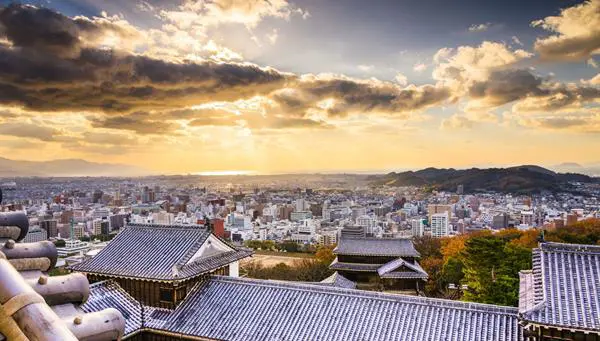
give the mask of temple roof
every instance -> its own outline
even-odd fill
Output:
[[[533,250],[533,270],[521,273],[521,289],[520,310],[525,320],[538,324],[551,325],[573,329],[600,331],[600,246],[553,243],[541,243],[539,248]]]
[[[320,340],[324,341],[345,340],[349,341],[370,340],[522,340],[522,332],[517,320],[517,309],[513,308],[392,294],[387,294],[304,283],[235,278],[219,276],[213,276],[194,289],[182,304],[172,311],[164,310],[153,311],[144,318],[153,328],[188,335],[230,341]]]
[[[387,263],[380,267],[377,271],[381,278],[395,278],[399,279],[404,278],[410,279],[414,278],[418,278],[426,280],[428,277],[428,275],[417,262],[413,263],[408,262],[401,258],[398,258]]]
[[[334,270],[366,272],[376,272],[381,266],[381,264],[360,263],[340,262],[337,257],[330,265],[330,269]]]
[[[117,284],[111,281],[104,281],[90,285],[90,295],[87,301],[80,308],[86,312],[93,312],[102,310],[108,308],[114,308],[118,310],[125,319],[125,335],[129,334],[142,327],[142,305]]]
[[[334,251],[335,254],[348,255],[375,256],[411,257],[419,257],[419,254],[414,247],[412,241],[408,239],[397,239],[375,238],[362,238],[342,237]]]
[[[179,280],[200,275],[251,255],[251,251],[244,249],[237,249],[219,240],[207,230],[200,226],[174,225],[144,225],[130,224],[125,228],[103,249],[95,257],[72,266],[71,270],[117,277],[137,278],[153,280]],[[204,245],[212,240],[222,245],[220,250]]]
[[[346,278],[337,272],[333,272],[335,273],[318,283],[318,284],[322,285],[326,285],[336,287],[351,289],[355,289],[356,287],[356,283]]]

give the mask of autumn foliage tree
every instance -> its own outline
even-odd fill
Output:
[[[420,264],[429,275],[425,288],[425,294],[431,297],[460,298],[466,301],[516,306],[518,302],[519,286],[519,271],[531,268],[531,252],[540,242],[541,230],[532,229],[523,231],[518,229],[507,229],[496,232],[484,231],[445,238],[435,238],[428,236],[415,238],[414,245],[421,255]],[[600,244],[600,219],[587,219],[574,225],[552,230],[544,231],[545,241],[585,244]]]

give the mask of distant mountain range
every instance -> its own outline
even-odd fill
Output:
[[[463,185],[465,192],[482,192],[489,191],[513,193],[532,193],[544,191],[553,191],[571,190],[570,182],[581,182],[585,183],[600,182],[600,178],[596,178],[581,174],[573,173],[558,173],[542,167],[531,165],[524,165],[507,168],[491,168],[485,169],[473,168],[465,170],[428,168],[422,170],[397,173],[393,172],[383,175],[378,175],[370,177],[371,183],[378,185],[405,186],[430,186],[440,190],[455,191],[459,185]]]
[[[8,159],[0,157],[0,177],[30,177],[34,176],[45,177],[50,177],[103,176],[121,176],[125,177],[132,176],[140,176],[152,174],[147,170],[133,166],[121,164],[99,163],[91,162],[79,159],[68,159],[38,162],[36,161],[21,161]]]

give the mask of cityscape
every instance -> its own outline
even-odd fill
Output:
[[[0,0],[0,341],[173,341],[600,341],[600,0],[317,1],[311,0]]]

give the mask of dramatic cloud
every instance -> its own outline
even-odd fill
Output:
[[[538,39],[535,43],[535,50],[539,53],[542,58],[550,60],[586,60],[591,56],[600,53],[600,0],[588,0],[582,4],[562,10],[559,16],[550,16],[543,19],[532,22],[532,26],[537,27],[541,27],[556,34],[547,37]]]
[[[492,24],[488,22],[489,23],[477,24],[472,25],[467,29],[471,32],[480,32],[487,31],[490,27]]]
[[[285,112],[297,116],[305,116],[311,109],[324,111],[329,117],[341,117],[354,113],[375,113],[392,115],[397,114],[403,114],[424,109],[441,103],[450,97],[447,88],[430,85],[401,87],[397,84],[375,80],[361,80],[335,75],[324,74],[320,75],[303,75],[293,86],[275,92],[270,96],[281,108]]]
[[[7,29],[7,37],[13,43],[13,47],[0,47],[0,103],[19,105],[36,110],[60,110],[131,111],[143,109],[172,108],[218,100],[234,100],[272,91],[280,87],[289,76],[275,70],[246,63],[187,62],[176,63],[110,50],[83,47],[80,37],[81,30],[74,20],[48,10],[25,6],[11,5],[0,12],[0,19]],[[95,32],[104,28],[92,21],[86,21],[85,31]],[[17,27],[36,27],[20,31]]]
[[[253,28],[265,18],[270,17],[288,20],[293,15],[298,15],[304,18],[309,16],[308,12],[291,4],[286,0],[272,0],[268,1],[262,0],[186,0],[178,9],[171,11],[161,11],[160,15],[181,26],[189,28],[196,26],[205,26],[218,25],[224,23],[235,23],[242,24],[249,28]]]

